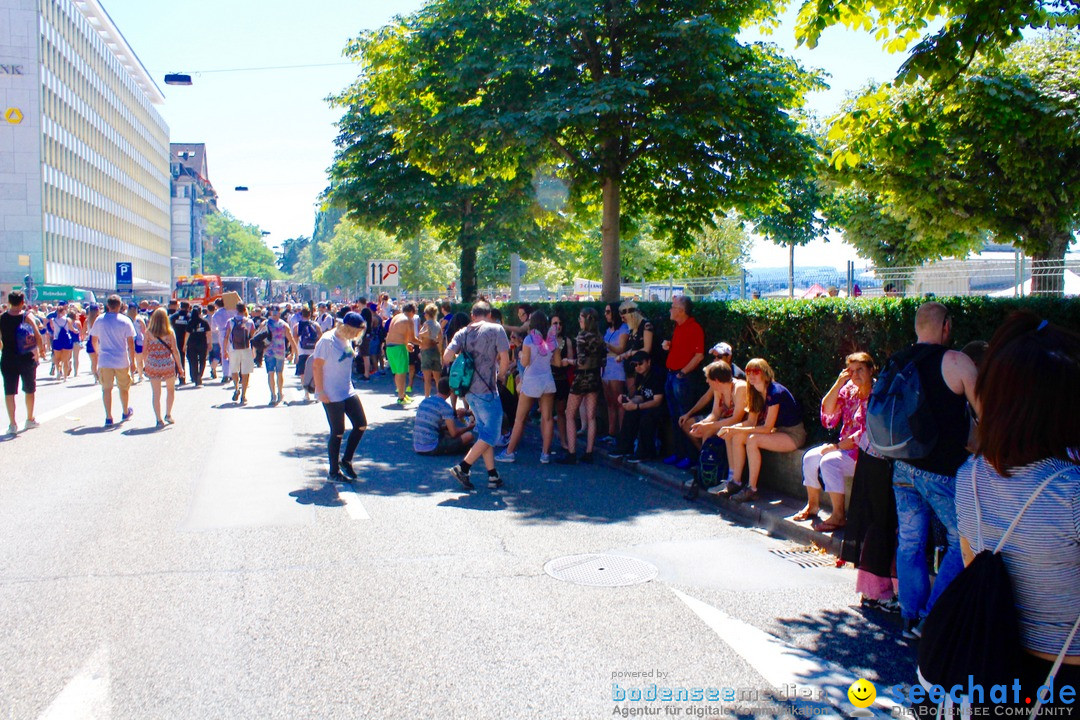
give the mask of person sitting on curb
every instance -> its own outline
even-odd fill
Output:
[[[746,415],[747,397],[747,382],[734,379],[731,366],[723,361],[716,361],[705,367],[704,373],[713,398],[713,405],[710,413],[690,427],[690,433],[693,437],[703,440],[703,449],[721,442],[725,447],[721,455],[725,460],[720,477],[723,481],[708,489],[711,494],[716,494],[726,487],[726,481],[732,481],[731,468],[733,466],[732,443],[728,443],[719,437],[719,432],[724,428],[740,423]]]
[[[838,442],[820,445],[810,449],[802,456],[803,483],[807,490],[807,505],[791,519],[795,521],[815,520],[813,527],[820,532],[832,532],[845,526],[845,477],[853,475],[858,455],[858,444],[865,431],[867,402],[873,385],[873,359],[866,352],[855,352],[846,357],[846,366],[823,399],[821,406],[821,423],[827,428],[834,428],[840,423],[841,430]],[[829,495],[833,509],[832,514],[823,522],[817,522],[822,484]]]
[[[761,467],[761,451],[790,452],[798,449],[806,441],[806,431],[802,421],[801,407],[789,390],[775,381],[772,369],[764,359],[754,357],[746,367],[748,390],[748,419],[741,423],[722,428],[718,436],[730,440],[733,481],[725,488],[735,502],[745,502],[757,499]],[[737,485],[745,465],[749,467],[749,482],[747,488]]]
[[[665,414],[665,399],[664,395],[666,376],[653,370],[650,354],[642,350],[635,353],[628,361],[628,368],[632,368],[635,375],[635,395],[628,398],[624,393],[619,399],[624,411],[624,418],[615,452],[609,456],[616,459],[625,456],[628,463],[635,463],[656,458],[656,434]],[[636,453],[632,452],[636,441],[637,445]]]
[[[474,438],[472,431],[475,425],[474,420],[463,426],[458,424],[459,415],[464,417],[465,413],[463,409],[456,412],[449,403],[451,392],[448,378],[442,378],[437,383],[435,395],[427,397],[419,404],[414,420],[413,437],[414,453],[430,456],[462,454],[473,444]]]

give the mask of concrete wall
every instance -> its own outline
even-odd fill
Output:
[[[0,129],[0,287],[22,284],[22,277],[30,270],[38,283],[44,280],[44,250],[42,216],[41,93],[38,71],[39,61],[38,0],[0,0]],[[22,114],[22,120],[16,124],[5,117],[12,109]],[[19,255],[30,255],[30,268],[19,266]]]

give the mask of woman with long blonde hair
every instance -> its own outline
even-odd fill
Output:
[[[152,315],[145,332],[142,355],[145,375],[151,380],[153,406],[158,429],[174,422],[171,414],[175,396],[175,383],[180,362],[180,358],[175,335],[165,308],[159,307]],[[161,413],[161,388],[163,380],[166,384],[167,395],[164,420]]]
[[[729,482],[726,489],[738,503],[756,499],[761,467],[761,451],[790,452],[802,446],[806,440],[806,431],[803,424],[801,407],[789,390],[777,382],[772,369],[764,359],[754,358],[746,365],[748,418],[742,423],[722,428],[718,436],[728,441],[732,458]],[[749,482],[745,488],[739,484],[744,466],[749,466]]]
[[[654,329],[652,323],[642,314],[635,301],[629,300],[622,303],[619,308],[619,313],[628,328],[629,332],[626,345],[619,357],[619,361],[624,361],[639,351],[644,351],[652,355],[654,339]],[[626,385],[627,389],[627,395],[633,396],[636,390],[634,373],[627,373]]]

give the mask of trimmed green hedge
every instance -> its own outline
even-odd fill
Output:
[[[707,348],[723,340],[733,346],[735,363],[743,367],[751,357],[764,357],[775,371],[777,381],[788,387],[803,404],[805,421],[812,440],[826,436],[817,416],[821,399],[843,367],[843,357],[854,351],[868,351],[880,367],[890,355],[914,341],[914,317],[922,298],[885,298],[857,299],[823,298],[814,300],[768,300],[694,303],[694,316],[704,328]],[[1013,311],[1025,308],[1055,323],[1080,331],[1080,300],[1042,297],[1024,298],[949,297],[936,299],[949,307],[954,317],[953,346],[958,349],[971,340],[989,340],[999,325]],[[670,303],[638,302],[639,308],[654,323],[660,339],[671,337]],[[576,315],[585,304],[598,308],[602,316],[603,303],[558,302],[532,304],[548,313],[555,309],[566,321],[566,328],[576,330]],[[498,304],[510,324],[517,324],[516,303]],[[468,307],[460,306],[454,309],[468,311]]]

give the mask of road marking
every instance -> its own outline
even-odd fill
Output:
[[[353,520],[369,520],[370,516],[361,502],[359,494],[353,486],[343,483],[335,483],[336,488],[340,499],[344,505],[347,512]]]
[[[76,409],[84,406],[96,400],[101,400],[102,396],[100,389],[89,394],[85,395],[57,408],[44,413],[40,414],[36,418],[38,422],[43,424],[52,420],[65,416],[72,411]],[[114,400],[114,406],[119,407],[119,400]]]
[[[727,644],[772,685],[779,690],[794,685],[804,688],[820,688],[824,691],[825,701],[843,715],[850,715],[853,709],[847,695],[850,685],[859,679],[846,668],[818,657],[805,650],[788,645],[774,636],[726,614],[716,608],[674,589],[669,588],[678,597]],[[870,710],[876,718],[889,718],[896,704],[880,693]],[[820,708],[820,703],[807,703]]]
[[[101,645],[83,666],[77,675],[70,681],[39,718],[39,720],[106,720],[111,717],[109,650],[107,645]]]

